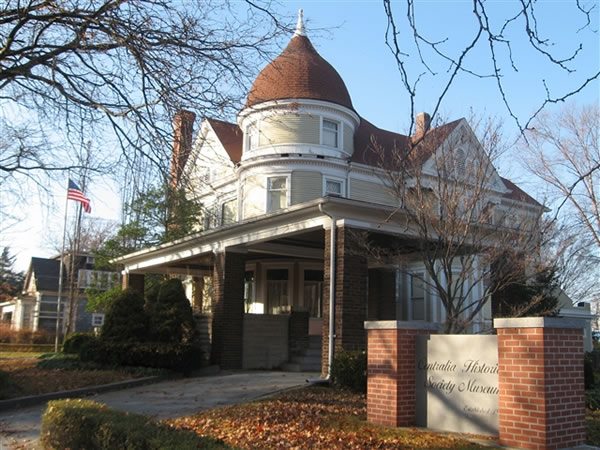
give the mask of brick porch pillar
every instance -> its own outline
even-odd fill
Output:
[[[531,449],[551,449],[570,448],[584,443],[586,438],[585,419],[583,360],[583,322],[578,320],[554,318],[513,318],[509,319],[495,319],[494,323],[498,336],[499,380],[499,436],[501,445]]]
[[[133,273],[123,272],[122,275],[122,288],[125,289],[130,288],[128,289],[134,290],[139,293],[144,294],[144,282],[145,284],[144,274]]]
[[[213,273],[213,290],[212,309],[213,313],[212,324],[212,341],[211,362],[218,365],[223,369],[242,369],[244,297],[245,254],[228,251],[215,253]]]
[[[366,334],[364,328],[364,322],[366,319],[367,301],[368,268],[366,258],[353,252],[351,235],[351,229],[344,227],[338,227],[336,231],[335,304],[335,351],[343,350],[366,350]],[[329,329],[329,290],[331,273],[330,262],[330,230],[326,229],[325,234],[324,264],[323,303],[322,363],[322,375],[326,376],[328,371]]]
[[[437,333],[437,326],[431,323],[416,321],[369,321],[364,324],[367,331],[368,342],[367,369],[367,421],[387,426],[414,426],[416,422],[416,373],[417,363],[416,346],[417,336]]]

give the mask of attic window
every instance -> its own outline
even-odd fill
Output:
[[[336,122],[324,119],[323,118],[322,127],[322,144],[327,146],[334,147],[338,148],[338,132],[339,124]]]
[[[325,178],[324,183],[324,196],[330,195],[328,196],[342,197],[344,194],[344,184],[343,180],[333,179],[329,178]]]
[[[464,150],[458,148],[455,152],[454,159],[455,173],[459,176],[464,176],[466,171],[466,156]]]

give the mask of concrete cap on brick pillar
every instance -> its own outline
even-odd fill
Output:
[[[396,321],[391,320],[387,321],[365,321],[364,324],[365,329],[369,330],[372,329],[405,329],[428,330],[436,331],[439,330],[440,326],[439,324],[423,321]]]
[[[520,318],[498,318],[493,320],[494,328],[498,329],[501,328],[586,328],[586,323],[584,319],[563,318],[557,317],[522,317]]]

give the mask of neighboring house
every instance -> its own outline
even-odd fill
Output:
[[[30,265],[25,277],[23,293],[10,302],[0,305],[3,318],[9,316],[11,327],[16,330],[46,331],[55,334],[56,326],[61,257],[57,256],[53,258],[46,258],[32,257]],[[92,331],[92,314],[86,311],[87,298],[84,291],[87,287],[95,287],[101,289],[108,289],[120,281],[119,275],[113,272],[97,271],[93,268],[94,261],[92,255],[82,254],[75,257],[74,265],[75,269],[75,280],[74,301],[76,305],[73,316],[73,331]],[[69,271],[71,255],[67,254],[63,259],[64,264],[61,303],[62,318],[61,325],[68,316],[69,306]]]
[[[211,360],[225,368],[275,367],[295,357],[315,341],[325,370],[329,356],[329,297],[335,298],[334,341],[335,349],[365,349],[364,320],[407,320],[444,321],[445,313],[437,294],[423,290],[410,274],[425,274],[424,266],[417,256],[403,268],[376,263],[351,251],[348,235],[355,229],[364,230],[379,239],[404,239],[408,244],[415,239],[405,225],[385,219],[397,209],[398,200],[385,180],[385,170],[373,149],[374,141],[388,152],[404,146],[413,138],[378,128],[357,114],[342,78],[314,49],[300,24],[285,50],[258,75],[235,124],[213,119],[204,119],[195,139],[191,139],[195,114],[182,110],[175,118],[175,138],[171,171],[173,185],[187,186],[188,192],[205,206],[202,226],[183,239],[133,253],[114,260],[124,266],[125,285],[142,290],[144,274],[165,273],[181,276],[187,285],[189,297],[196,311],[205,315],[211,337]],[[537,215],[543,207],[511,182],[494,173],[487,188],[497,216],[508,210]],[[463,142],[457,152],[467,158],[478,149],[476,138],[464,118],[430,130],[426,113],[417,117],[417,133],[423,133],[424,141]],[[487,304],[475,319],[474,332],[490,327],[491,307]],[[309,316],[308,323],[303,329],[293,317],[293,311]],[[427,165],[432,152],[419,154],[418,163]],[[308,341],[298,335],[309,334]]]

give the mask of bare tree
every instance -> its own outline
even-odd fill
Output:
[[[544,208],[513,184],[499,176],[492,163],[504,148],[500,126],[491,122],[482,124],[477,137],[464,119],[429,130],[422,117],[418,122],[417,134],[408,140],[406,147],[395,149],[392,155],[373,141],[372,146],[380,151],[380,165],[387,172],[384,180],[397,198],[399,207],[389,217],[389,221],[406,228],[404,234],[414,236],[411,240],[398,240],[397,244],[386,243],[379,245],[376,240],[362,239],[362,249],[367,249],[370,257],[393,264],[407,272],[412,283],[443,305],[445,320],[445,333],[460,333],[466,331],[475,321],[480,322],[482,310],[491,303],[491,297],[513,283],[523,281],[523,275],[532,276],[540,266],[539,260],[541,240],[538,230]],[[410,268],[415,263],[420,263],[424,270],[416,272]]]
[[[448,94],[460,78],[491,79],[506,110],[521,131],[528,129],[533,119],[549,105],[559,103],[595,85],[600,77],[600,67],[579,63],[586,51],[596,57],[598,12],[598,2],[581,0],[560,3],[523,0],[511,2],[487,2],[483,0],[473,0],[467,4],[453,4],[453,8],[464,7],[459,24],[450,22],[453,30],[460,29],[460,33],[444,35],[440,28],[428,29],[425,22],[432,11],[431,3],[410,0],[393,4],[390,0],[382,0],[387,19],[386,42],[397,64],[403,87],[409,97],[411,117],[415,117],[417,103],[423,91],[434,97],[434,105],[430,108],[432,119],[436,117]],[[533,113],[523,116],[518,113],[513,95],[507,87],[510,79],[515,78],[523,82],[535,76],[543,94],[537,98],[530,92]],[[519,69],[533,58],[546,66],[536,74]],[[556,8],[560,8],[563,19],[560,27],[545,26],[545,18],[549,13],[555,17],[559,13]],[[578,41],[570,49],[562,45],[567,34]],[[555,85],[548,81],[551,75],[568,76]],[[435,77],[436,83],[427,83]],[[567,16],[573,20],[567,22]]]
[[[40,186],[48,172],[78,167],[78,163],[67,158],[73,147],[58,151],[65,141],[102,143],[100,151],[111,156],[114,165],[120,155],[131,167],[143,161],[150,161],[157,174],[166,176],[168,169],[172,115],[182,107],[190,108],[201,116],[228,115],[238,107],[257,66],[269,53],[283,27],[266,1],[230,2],[223,0],[194,0],[183,2],[168,0],[68,0],[57,2],[42,0],[8,0],[0,6],[0,103],[0,125],[7,139],[0,143],[0,175],[4,184],[10,180],[19,181],[21,176],[41,177]]]
[[[586,236],[600,251],[600,144],[599,137],[600,117],[598,105],[591,104],[586,106],[569,105],[556,113],[542,113],[534,123],[534,128],[525,133],[527,140],[523,141],[525,165],[529,172],[543,182],[550,200],[556,206],[554,216],[559,219],[574,232]]]

